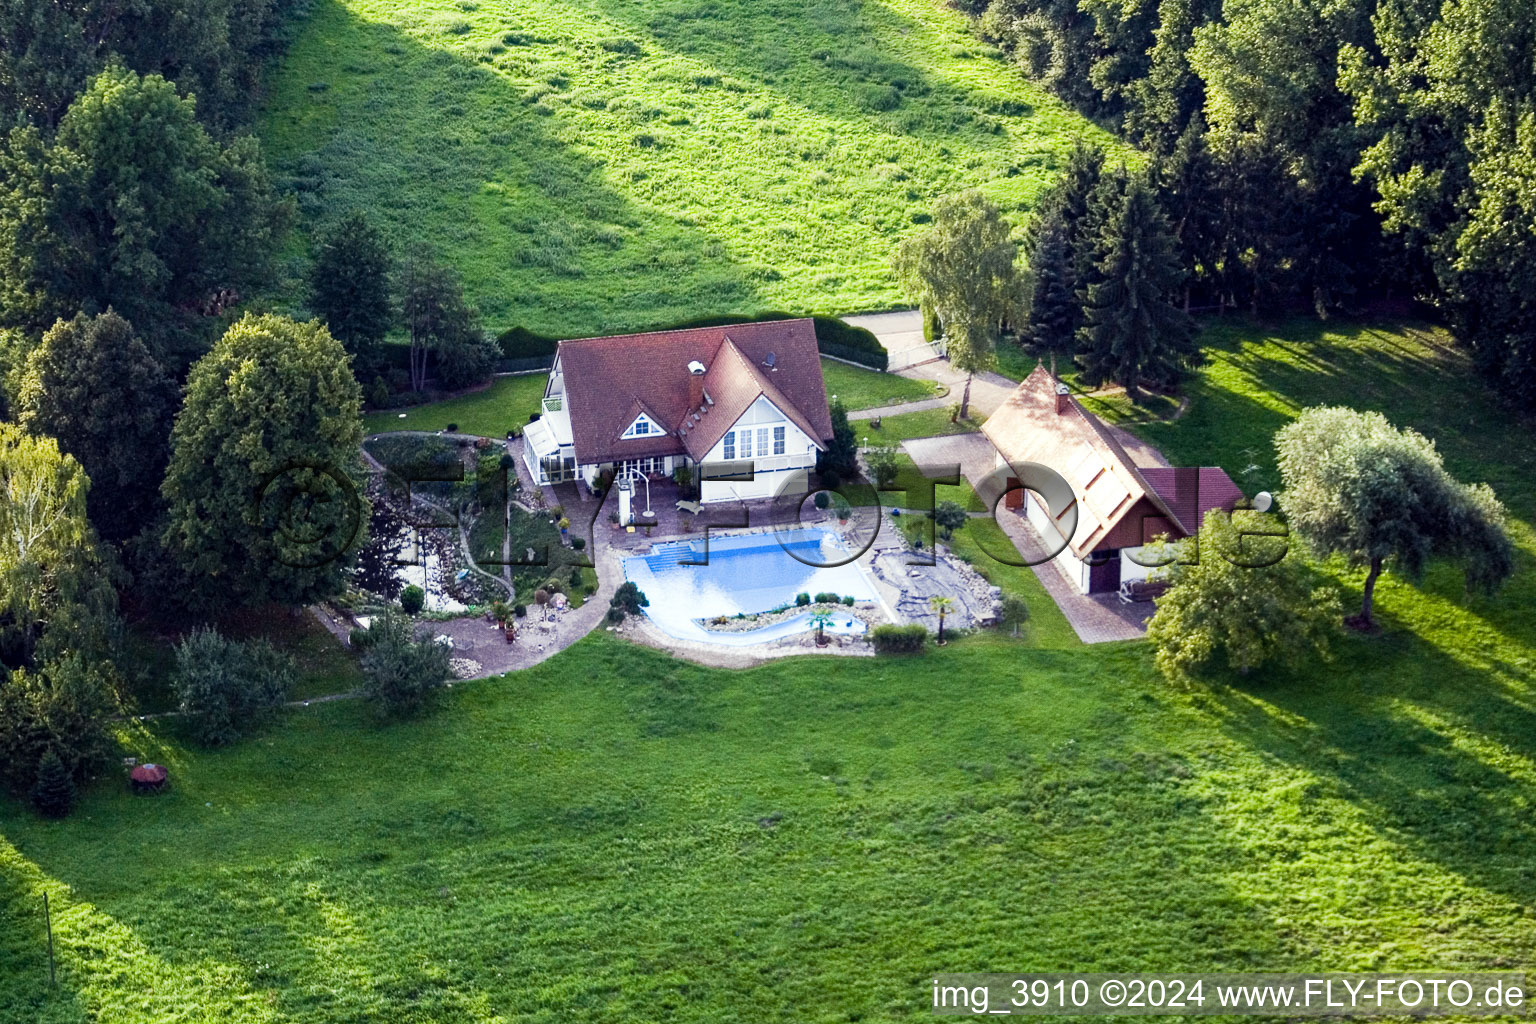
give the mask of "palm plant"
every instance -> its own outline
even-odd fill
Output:
[[[816,642],[818,646],[824,646],[826,642],[824,631],[825,627],[830,626],[833,621],[831,613],[822,608],[811,615],[810,622],[816,629]]]
[[[945,595],[932,595],[929,600],[930,608],[938,615],[938,626],[936,644],[944,645],[944,624],[946,615],[954,606],[953,598]]]

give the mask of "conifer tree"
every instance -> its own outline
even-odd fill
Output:
[[[1217,188],[1217,169],[1207,144],[1203,122],[1197,114],[1180,136],[1170,156],[1159,164],[1158,175],[1161,201],[1169,217],[1180,263],[1188,275],[1183,295],[1184,309],[1188,312],[1191,302],[1191,289],[1197,282],[1213,286],[1219,268],[1221,231],[1217,218],[1221,200]]]
[[[1029,352],[1038,357],[1049,359],[1054,374],[1057,356],[1070,356],[1074,349],[1076,332],[1080,324],[1083,307],[1076,294],[1076,280],[1071,263],[1069,229],[1057,216],[1052,215],[1038,223],[1029,256],[1029,275],[1028,308],[1021,339]]]
[[[39,759],[36,781],[30,795],[34,807],[45,816],[59,818],[67,816],[76,799],[76,788],[69,772],[56,752],[50,747]]]
[[[1138,398],[1143,381],[1166,387],[1176,383],[1183,369],[1194,362],[1193,323],[1170,299],[1182,287],[1184,274],[1175,255],[1173,238],[1151,186],[1141,177],[1128,179],[1124,195],[1105,222],[1098,245],[1103,255],[1096,269],[1100,279],[1088,285],[1085,306],[1087,322],[1079,333],[1079,362],[1090,380],[1113,380],[1123,385],[1133,400]]]

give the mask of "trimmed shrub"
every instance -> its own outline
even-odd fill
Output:
[[[518,618],[522,618],[526,616],[527,612],[527,606],[523,603],[517,603],[514,607],[514,615]]]
[[[909,654],[921,651],[929,635],[927,629],[920,624],[897,625],[884,624],[875,627],[871,632],[871,639],[877,653],[886,654]]]
[[[816,493],[813,499],[814,506],[819,510],[826,510],[830,504],[830,496],[828,492],[824,490]]]
[[[529,359],[555,355],[558,339],[537,334],[523,327],[514,327],[498,335],[497,342],[504,359]]]
[[[424,606],[425,600],[425,593],[422,587],[414,585],[407,585],[401,592],[399,600],[403,611],[408,615],[414,616],[420,612]]]
[[[836,604],[840,603],[840,597],[838,594],[829,592],[820,592],[815,595],[814,603],[821,604]]]
[[[582,551],[586,546],[586,540],[580,537],[576,537],[571,539],[571,546],[574,551]]]
[[[846,606],[853,607],[856,602],[856,598],[851,595],[844,595],[841,599],[841,603]]]
[[[809,593],[803,592],[796,595],[795,604],[798,608],[808,606],[811,602],[811,597]]]
[[[637,615],[643,607],[647,607],[649,603],[648,599],[633,581],[628,581],[618,587],[610,603],[609,620],[616,622],[621,621],[625,614]],[[618,612],[618,617],[614,619],[614,612]]]

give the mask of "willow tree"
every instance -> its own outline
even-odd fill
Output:
[[[1010,237],[1010,224],[981,192],[973,190],[942,198],[935,207],[930,229],[900,245],[893,265],[897,277],[922,308],[935,312],[943,324],[949,362],[967,375],[960,411],[961,419],[967,416],[973,374],[991,367],[995,361],[996,336],[1003,321],[1017,307],[1019,287],[1015,245]]]
[[[1443,556],[1462,563],[1468,588],[1492,593],[1513,573],[1514,548],[1504,528],[1505,510],[1488,485],[1459,483],[1445,469],[1433,442],[1412,430],[1396,430],[1381,414],[1338,407],[1311,408],[1276,434],[1275,442],[1283,484],[1281,501],[1291,529],[1319,556],[1339,554],[1366,570],[1361,613],[1351,621],[1363,629],[1374,628],[1373,605],[1375,584],[1387,566],[1418,579],[1432,559]]]

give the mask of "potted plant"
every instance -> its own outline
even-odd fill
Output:
[[[571,524],[570,518],[563,516],[559,519],[558,524],[563,542],[567,537],[568,529]]]

